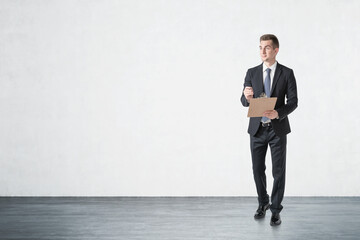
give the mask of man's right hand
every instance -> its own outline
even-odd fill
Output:
[[[246,98],[249,103],[250,101],[250,99],[253,98],[253,94],[254,95],[252,87],[245,87],[244,92],[243,91],[245,98]]]

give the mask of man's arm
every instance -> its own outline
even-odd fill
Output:
[[[243,106],[248,107],[249,105],[249,101],[252,97],[253,99],[253,89],[250,87],[252,86],[251,81],[251,74],[247,71],[244,83],[244,86],[241,98],[241,103],[242,101]]]
[[[293,70],[291,70],[289,75],[287,88],[287,92],[286,94],[287,100],[285,105],[275,110],[278,112],[279,119],[281,120],[283,119],[297,108],[298,104],[297,89],[296,80],[294,75]]]

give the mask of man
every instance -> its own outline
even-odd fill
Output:
[[[277,101],[274,110],[270,110],[263,113],[263,117],[251,117],[249,123],[248,132],[250,135],[250,141],[253,172],[258,198],[259,206],[254,216],[255,219],[260,219],[265,217],[266,211],[270,208],[272,215],[270,222],[271,226],[281,225],[280,211],[284,208],[281,204],[284,195],[285,185],[286,149],[287,140],[286,135],[291,132],[288,117],[288,115],[296,109],[298,104],[296,80],[292,70],[280,64],[276,60],[276,56],[279,51],[279,42],[276,36],[271,34],[267,34],[260,37],[260,55],[263,62],[262,64],[248,70],[244,82],[244,89],[241,98],[242,105],[248,108],[250,99],[260,97],[265,93],[267,97],[277,97]],[[266,187],[265,162],[265,158],[268,146],[270,145],[272,161],[272,172],[274,180],[270,203]]]

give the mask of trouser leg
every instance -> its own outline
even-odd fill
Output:
[[[271,200],[272,204],[271,204],[270,208],[273,213],[280,213],[283,208],[281,204],[284,196],[285,184],[286,162],[286,148],[287,140],[286,136],[279,137],[275,135],[273,129],[270,133],[270,138],[269,143],[271,151],[272,161],[272,172],[274,180],[272,192],[271,196]]]
[[[265,158],[268,145],[265,134],[262,134],[263,129],[259,129],[260,133],[254,136],[250,136],[251,153],[252,159],[253,174],[256,186],[258,197],[258,201],[260,205],[265,205],[269,203],[269,196],[266,189],[266,176],[265,171],[266,167],[265,162]]]

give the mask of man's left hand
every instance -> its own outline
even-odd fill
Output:
[[[268,110],[270,111],[265,111],[263,114],[263,116],[268,118],[272,120],[273,119],[278,118],[278,112],[275,110]]]

